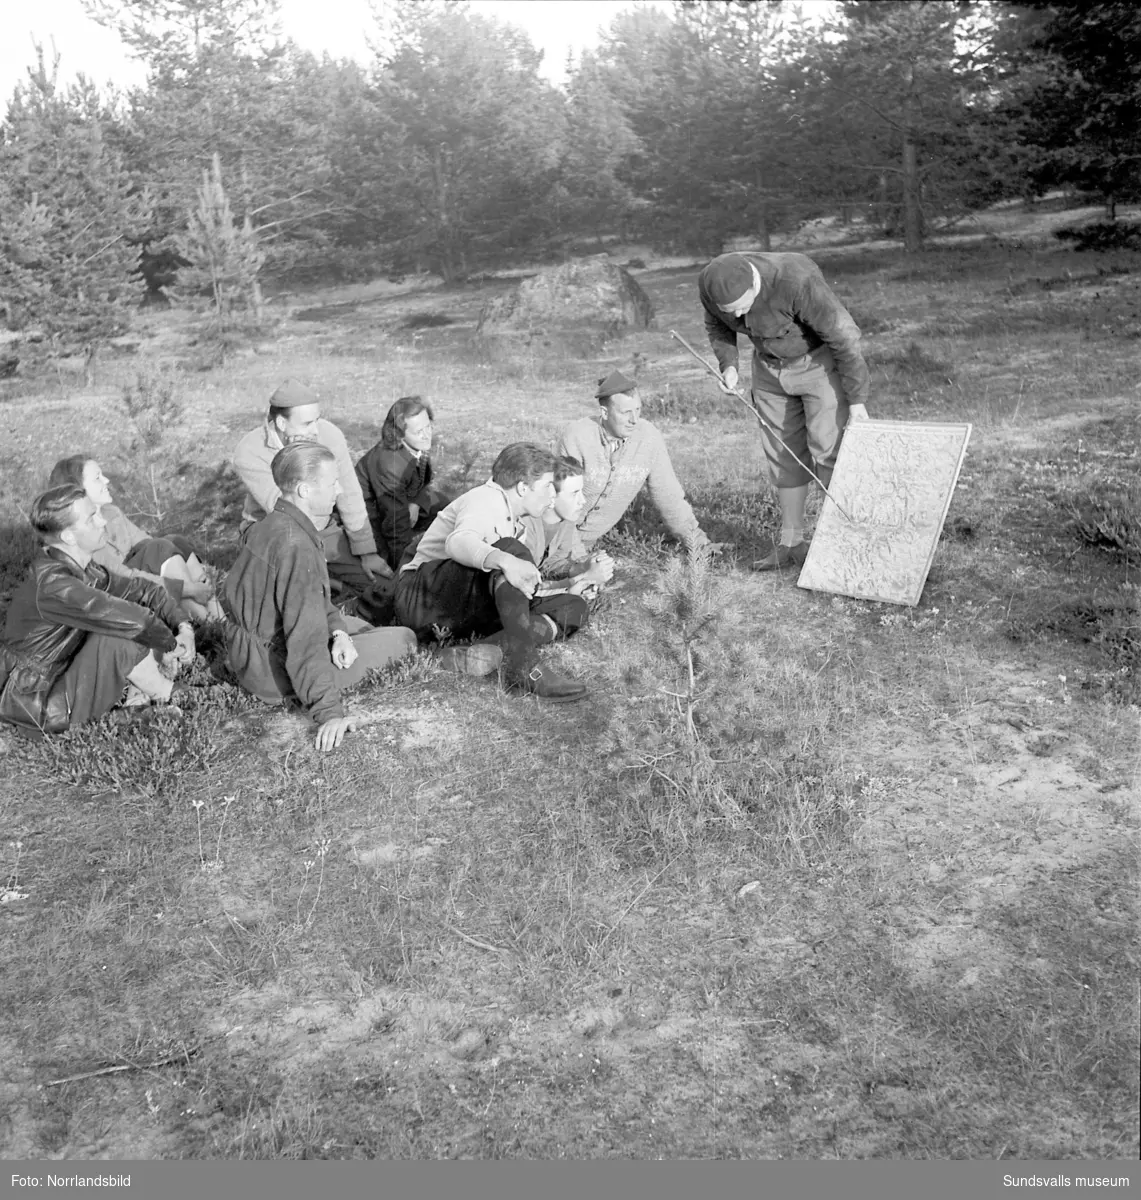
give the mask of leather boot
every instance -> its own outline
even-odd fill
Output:
[[[511,679],[513,684],[523,690],[551,703],[567,703],[581,700],[587,696],[588,690],[585,684],[560,675],[549,668],[535,663],[529,670]]]

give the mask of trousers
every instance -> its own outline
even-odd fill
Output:
[[[771,482],[778,488],[795,488],[811,483],[810,466],[826,487],[829,483],[848,415],[848,407],[830,349],[822,346],[799,358],[787,360],[767,359],[754,352],[752,370],[752,397],[761,414],[787,445],[787,449],[767,430],[762,428],[761,439]]]
[[[428,642],[442,632],[457,640],[501,634],[499,640],[509,672],[527,671],[534,663],[539,647],[559,636],[569,637],[587,622],[588,604],[579,596],[563,593],[532,599],[506,581],[500,571],[485,572],[450,559],[439,559],[402,573],[397,581],[396,616],[400,624],[412,630],[420,641]],[[534,564],[533,556],[523,543],[514,538],[496,541],[495,548]]]

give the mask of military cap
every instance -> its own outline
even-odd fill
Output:
[[[288,379],[277,388],[270,398],[270,405],[275,408],[288,409],[319,403],[319,398],[315,392],[305,385],[294,379]]]
[[[622,372],[616,370],[600,380],[595,396],[600,401],[605,400],[616,394],[628,394],[634,392],[637,388],[637,383],[625,376]]]

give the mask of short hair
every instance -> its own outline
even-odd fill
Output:
[[[300,483],[314,481],[322,464],[336,461],[336,454],[320,443],[306,440],[290,443],[277,452],[271,463],[271,472],[274,482],[282,493],[294,492]]]
[[[502,488],[509,489],[521,482],[531,485],[542,475],[555,472],[558,460],[552,452],[539,445],[531,443],[514,443],[501,450],[492,467],[491,479]]]
[[[83,454],[68,457],[57,461],[53,467],[48,479],[48,488],[56,488],[66,484],[70,484],[80,488],[84,488],[83,477],[84,469],[89,462],[97,461],[91,455]]]
[[[402,443],[406,425],[410,419],[426,411],[431,421],[435,420],[434,412],[430,404],[417,395],[398,398],[391,406],[385,418],[381,432],[381,443],[384,448],[391,450],[398,449]]]
[[[86,492],[82,487],[70,482],[47,489],[34,499],[29,514],[29,520],[33,529],[41,541],[52,539],[75,523],[74,506],[77,502],[86,498]]]
[[[557,488],[561,486],[566,479],[574,476],[585,475],[584,463],[576,457],[561,455],[556,457],[556,466],[554,474],[554,481]]]

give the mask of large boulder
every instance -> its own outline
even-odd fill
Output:
[[[483,334],[504,334],[522,332],[530,335],[561,339],[569,335],[585,335],[601,341],[650,326],[654,316],[653,306],[644,290],[627,271],[609,261],[605,254],[589,258],[575,259],[526,279],[513,292],[487,302],[481,314],[478,329]]]

